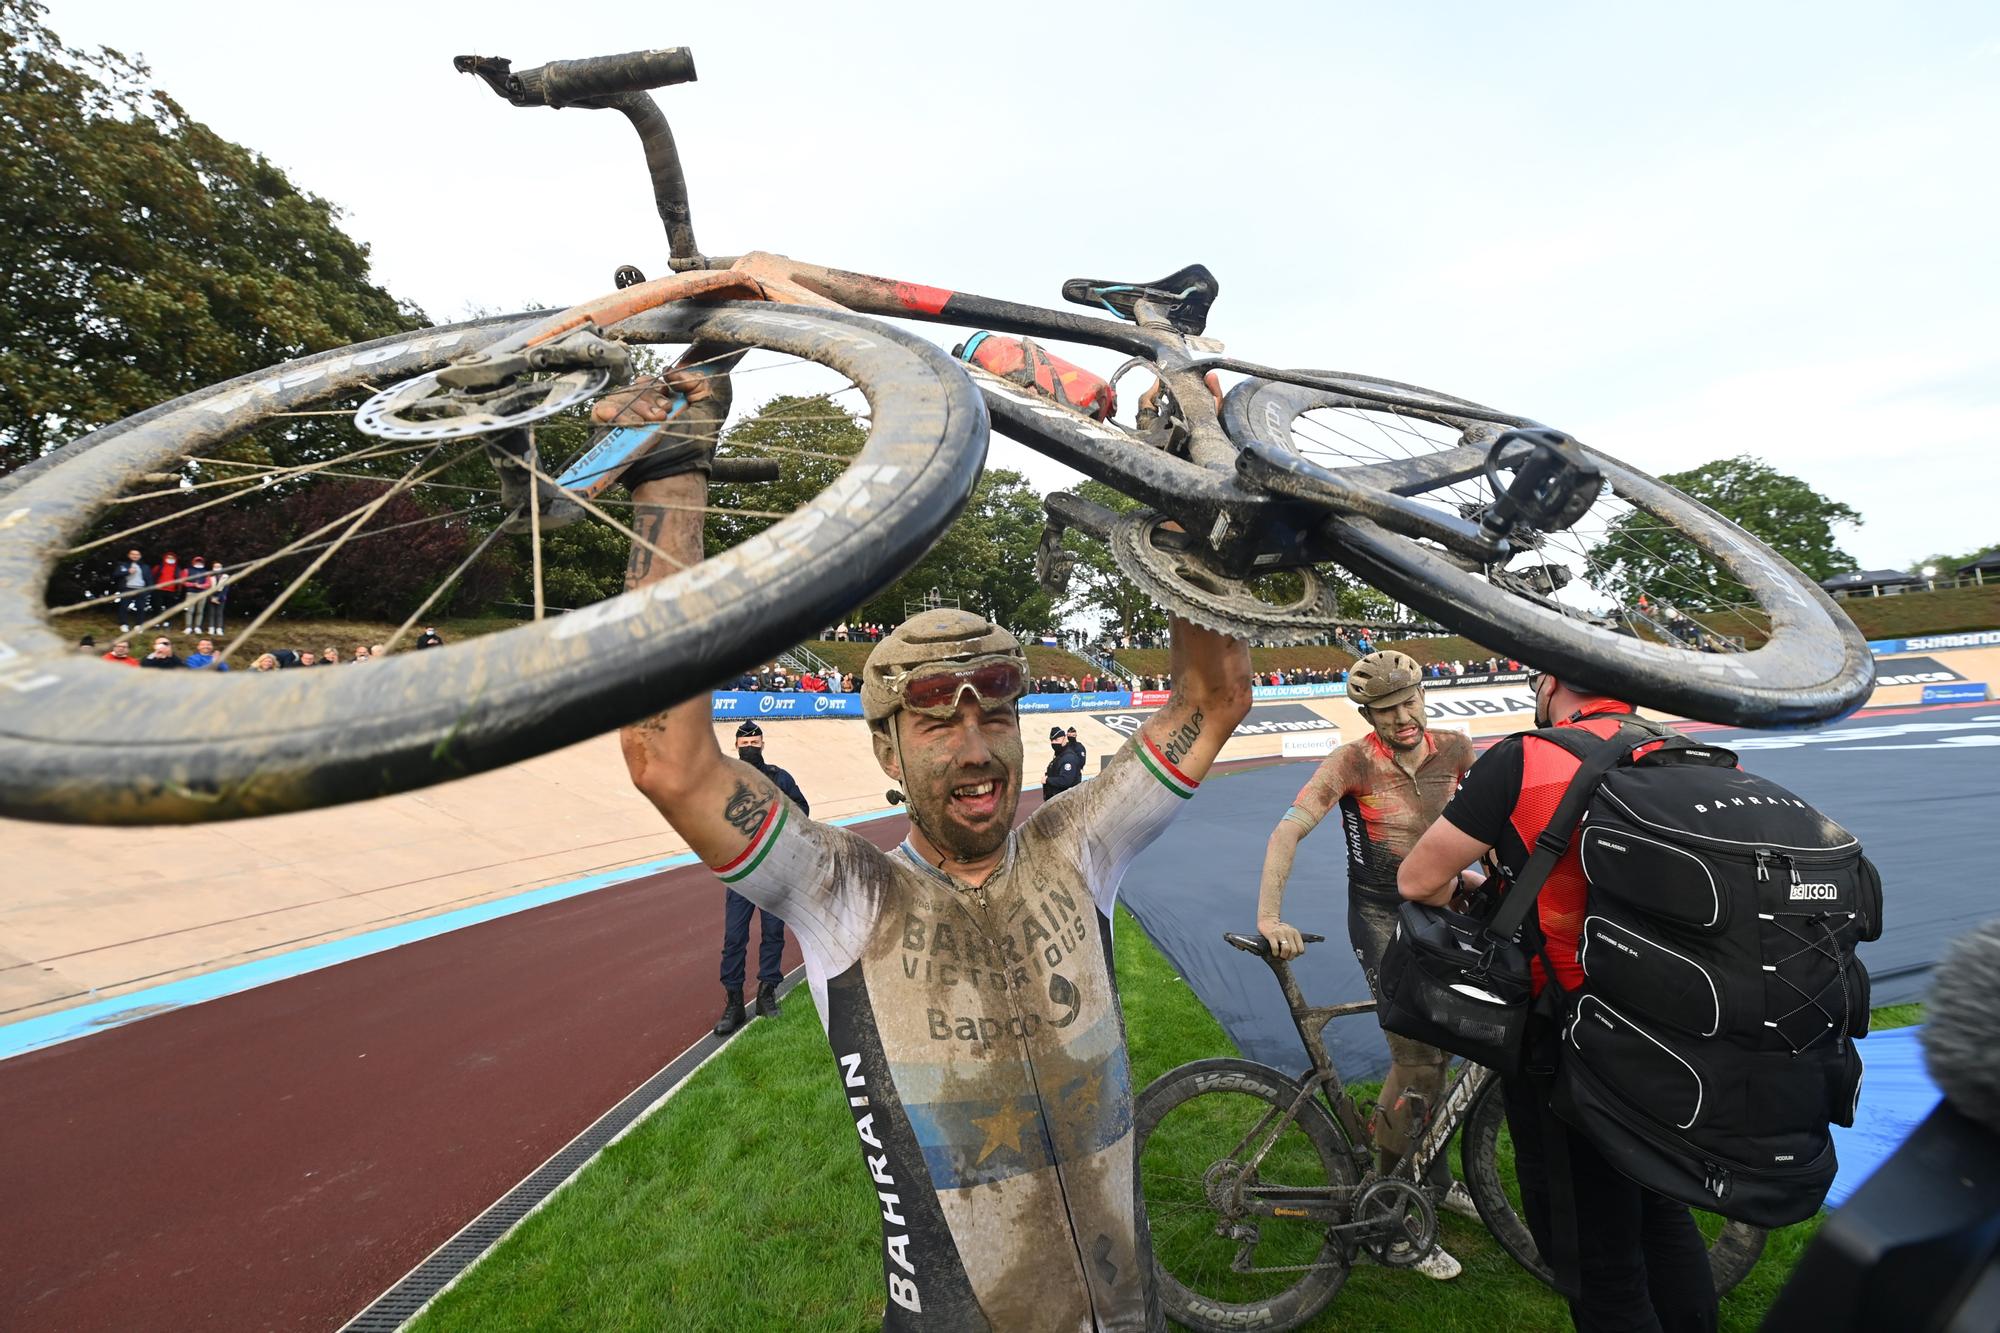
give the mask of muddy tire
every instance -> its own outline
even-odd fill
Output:
[[[392,337],[287,363],[179,399],[103,429],[23,469],[0,490],[0,815],[117,825],[186,822],[296,811],[406,790],[514,762],[658,712],[774,655],[887,584],[917,561],[965,504],[982,465],[988,425],[984,403],[954,362],[924,340],[855,315],[751,303],[667,306],[626,321],[616,335],[635,342],[704,340],[783,353],[834,368],[864,392],[870,406],[869,438],[840,478],[795,513],[713,559],[656,583],[573,612],[433,651],[396,654],[364,671],[284,671],[249,680],[240,672],[117,670],[79,654],[48,622],[44,592],[57,561],[126,488],[274,419],[368,383],[387,384],[422,373],[500,336],[525,317],[481,320]]]

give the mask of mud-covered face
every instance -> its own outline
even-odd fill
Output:
[[[1411,751],[1423,743],[1425,718],[1421,690],[1406,700],[1393,705],[1369,707],[1362,712],[1383,744],[1397,751]]]
[[[967,692],[951,717],[939,719],[903,711],[893,719],[900,741],[900,773],[895,749],[886,735],[877,735],[877,756],[887,774],[900,781],[920,830],[943,851],[959,862],[977,861],[1000,848],[1011,828],[1019,799],[1023,752],[1018,716],[1011,704],[985,711]]]

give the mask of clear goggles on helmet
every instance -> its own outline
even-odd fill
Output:
[[[982,709],[990,711],[1013,703],[1026,693],[1027,675],[1020,658],[1008,655],[992,655],[960,663],[941,663],[921,665],[899,676],[891,685],[905,709],[924,716],[941,719],[953,716],[965,691],[970,690]]]

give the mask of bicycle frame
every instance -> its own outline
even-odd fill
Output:
[[[1311,1073],[1300,1080],[1309,1094],[1318,1092],[1346,1136],[1360,1178],[1374,1174],[1369,1155],[1372,1138],[1352,1098],[1346,1094],[1339,1072],[1324,1042],[1324,1027],[1334,1018],[1376,1011],[1376,1001],[1370,1000],[1327,1006],[1308,1006],[1287,961],[1273,957],[1264,959],[1277,977],[1291,1016],[1312,1063]],[[1388,1177],[1420,1183],[1432,1162],[1443,1153],[1477,1095],[1495,1075],[1491,1069],[1462,1060],[1437,1107],[1432,1108],[1425,1131]]]

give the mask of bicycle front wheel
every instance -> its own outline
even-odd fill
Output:
[[[1254,380],[1238,385],[1225,401],[1224,426],[1244,448],[1238,466],[1258,486],[1325,504],[1331,513],[1324,530],[1340,547],[1334,557],[1365,580],[1480,645],[1612,696],[1692,718],[1753,727],[1807,726],[1842,716],[1865,703],[1874,681],[1873,659],[1859,630],[1820,588],[1769,546],[1678,490],[1599,452],[1583,450],[1605,482],[1591,503],[1510,535],[1516,554],[1503,564],[1490,563],[1396,527],[1413,507],[1456,518],[1475,518],[1494,501],[1486,471],[1489,449],[1504,431],[1536,423],[1434,391],[1365,377],[1302,371],[1341,380],[1346,391]]]
[[[1345,1207],[1355,1179],[1344,1141],[1329,1116],[1312,1100],[1299,1103],[1300,1085],[1279,1072],[1247,1060],[1225,1058],[1194,1062],[1168,1072],[1145,1089],[1135,1104],[1135,1133],[1142,1195],[1153,1247],[1155,1275],[1166,1312],[1179,1323],[1205,1333],[1226,1333],[1247,1328],[1290,1330],[1304,1324],[1332,1301],[1350,1272],[1343,1248],[1329,1238],[1322,1210],[1331,1204]],[[1273,1213],[1289,1201],[1299,1214],[1309,1207],[1322,1212],[1321,1220]]]
[[[733,371],[735,411],[723,444],[809,474],[764,494],[746,486],[707,501],[709,559],[635,591],[619,592],[632,531],[607,510],[572,530],[521,536],[502,528],[501,492],[478,439],[382,440],[354,429],[353,410],[376,391],[488,344],[527,317],[474,321],[333,351],[252,374],[116,423],[32,466],[6,489],[0,544],[0,691],[0,815],[51,820],[138,824],[254,816],[371,797],[496,767],[649,716],[781,651],[861,602],[916,561],[965,504],[984,458],[986,407],[954,362],[925,341],[852,314],[750,303],[680,304],[629,319],[612,333],[628,342],[712,346],[746,353]],[[243,633],[259,619],[308,650],[330,641],[296,609],[323,615],[343,597],[374,608],[373,625],[425,625],[494,552],[509,555],[483,595],[547,584],[570,613],[539,618],[427,652],[399,652],[362,670],[246,672],[261,642]],[[215,553],[233,571],[229,602],[237,631],[212,636],[234,670],[119,670],[71,646],[78,629],[116,638],[121,622],[153,637],[174,633],[179,590],[107,591],[105,568],[129,549]],[[549,445],[563,423],[537,423],[544,475],[562,470]],[[568,448],[579,453],[587,433],[587,400],[570,409]],[[604,568],[595,584],[579,572],[591,559]]]
[[[1466,1117],[1461,1139],[1461,1170],[1483,1222],[1508,1254],[1527,1271],[1553,1287],[1555,1275],[1543,1259],[1524,1216],[1514,1170],[1514,1156],[1497,1077],[1476,1095]],[[1696,1219],[1708,1244],[1711,1274],[1718,1297],[1726,1295],[1746,1277],[1760,1259],[1768,1234],[1765,1229],[1697,1212]]]

